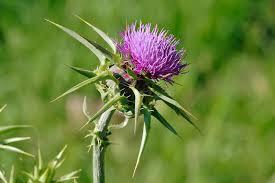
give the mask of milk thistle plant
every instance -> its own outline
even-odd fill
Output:
[[[175,37],[164,30],[159,30],[157,26],[153,26],[150,24],[136,23],[126,26],[126,29],[122,32],[120,41],[115,41],[98,28],[79,17],[77,17],[102,37],[105,42],[110,46],[110,51],[97,43],[84,37],[73,31],[49,20],[48,21],[77,40],[89,49],[96,55],[100,62],[99,66],[94,70],[88,70],[76,67],[70,66],[70,68],[88,78],[76,85],[55,99],[54,101],[71,93],[87,85],[94,84],[101,95],[103,106],[92,116],[88,115],[86,101],[84,98],[83,106],[83,110],[88,119],[84,127],[90,124],[94,124],[94,129],[89,132],[88,136],[92,137],[93,157],[93,183],[105,183],[104,170],[104,154],[107,146],[111,143],[108,138],[113,128],[122,128],[126,126],[130,119],[134,119],[135,129],[139,119],[139,116],[143,116],[143,132],[139,151],[136,164],[134,168],[133,175],[134,175],[145,147],[150,129],[152,116],[172,133],[178,136],[178,134],[171,124],[162,116],[155,106],[158,101],[162,102],[198,129],[193,122],[194,117],[167,93],[159,84],[160,80],[170,84],[174,83],[173,78],[177,75],[184,73],[188,63],[182,63],[185,53],[183,49],[177,49],[179,42]],[[124,116],[125,121],[117,125],[111,125],[110,121],[115,111],[118,112]]]

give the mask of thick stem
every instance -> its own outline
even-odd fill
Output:
[[[93,153],[93,183],[105,183],[104,161],[104,156],[106,148],[108,145],[108,140],[107,136],[109,135],[108,132],[108,126],[110,122],[112,116],[114,112],[114,109],[112,108],[104,112],[101,116],[95,127],[94,134],[95,132],[96,136],[94,140]]]

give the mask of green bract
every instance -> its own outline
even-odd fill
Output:
[[[157,81],[144,76],[136,75],[129,67],[125,67],[126,64],[119,53],[116,52],[116,45],[108,35],[96,27],[84,20],[79,18],[101,36],[105,42],[109,45],[112,51],[106,49],[95,42],[90,40],[67,28],[48,20],[47,21],[51,23],[77,40],[89,49],[96,55],[100,62],[100,65],[93,71],[71,66],[69,66],[71,69],[88,78],[70,89],[55,99],[56,100],[85,86],[94,83],[101,96],[104,105],[91,117],[86,110],[87,106],[85,101],[83,106],[84,112],[88,119],[88,121],[84,126],[93,122],[96,124],[96,119],[106,111],[112,108],[125,116],[125,121],[118,125],[110,125],[108,130],[115,128],[121,128],[127,125],[128,121],[133,118],[136,124],[140,115],[143,115],[144,121],[143,133],[139,152],[136,165],[134,171],[137,168],[148,137],[151,121],[151,116],[155,117],[161,124],[174,134],[179,135],[172,126],[158,111],[155,107],[156,101],[162,101],[169,107],[179,115],[186,119],[190,123],[198,129],[194,123],[193,124],[194,117],[168,94],[164,89],[159,86]],[[96,138],[98,134],[94,131],[87,135]]]

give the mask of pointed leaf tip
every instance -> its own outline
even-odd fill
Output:
[[[134,177],[136,171],[140,161],[142,155],[144,151],[145,146],[147,141],[150,129],[151,123],[151,113],[150,113],[148,108],[145,107],[143,111],[144,111],[144,122],[142,138],[140,146],[139,152],[135,166],[132,177]]]
[[[90,27],[102,37],[107,44],[111,47],[114,52],[115,54],[116,52],[116,46],[112,39],[104,32],[98,28],[86,21],[77,15],[75,15],[75,16],[86,24]]]
[[[79,73],[80,74],[89,78],[95,77],[97,75],[95,73],[89,70],[86,70],[78,67],[67,65],[65,66],[67,66],[71,69]]]
[[[13,152],[24,155],[34,158],[34,155],[33,155],[22,150],[18,148],[13,146],[0,144],[0,149]]]
[[[72,37],[77,40],[82,44],[85,46],[97,56],[101,63],[102,64],[104,63],[106,56],[105,58],[104,54],[95,47],[88,41],[83,37],[74,31],[65,27],[54,22],[47,19],[45,19],[45,20],[54,25],[58,28],[62,30]]]
[[[155,108],[153,108],[152,115],[153,116],[163,125],[171,132],[177,136],[181,138],[177,132],[169,123]]]
[[[85,80],[71,88],[71,89],[68,90],[64,93],[53,100],[50,102],[54,102],[63,97],[83,87],[89,84],[92,84],[99,81],[106,79],[109,76],[105,74],[103,75],[95,76],[95,77],[87,79],[88,80]]]
[[[201,130],[199,128],[193,121],[193,119],[197,120],[198,119],[194,116],[188,111],[183,107],[175,100],[170,96],[163,90],[158,91],[158,90],[151,88],[150,88],[156,95],[156,96],[179,115],[180,115],[184,118],[201,134],[202,134]]]

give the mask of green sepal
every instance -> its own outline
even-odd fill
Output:
[[[92,84],[106,79],[111,76],[107,75],[109,74],[104,73],[101,75],[99,75],[92,78],[90,78],[76,85],[70,89],[68,90],[64,93],[53,100],[50,102],[53,102],[73,92],[89,84]]]
[[[87,70],[81,68],[68,65],[67,64],[68,67],[82,75],[87,77],[90,78],[97,76],[96,75],[93,71]]]
[[[137,80],[139,78],[137,76],[131,69],[127,68],[126,71],[130,76],[134,78],[134,80]]]
[[[153,116],[163,125],[170,131],[174,134],[178,136],[179,137],[180,137],[176,131],[169,123],[154,107],[151,113],[152,115]]]
[[[86,21],[80,17],[76,15],[76,17],[85,23],[90,27],[101,36],[104,40],[112,49],[115,54],[116,52],[116,45],[113,41],[108,35],[98,28]]]
[[[144,118],[144,122],[143,129],[142,138],[139,151],[137,159],[133,173],[133,177],[135,174],[136,170],[138,166],[142,155],[144,151],[144,150],[148,137],[151,125],[151,114],[148,108],[146,107],[145,106],[143,110]]]
[[[92,44],[83,37],[81,36],[77,33],[63,26],[46,19],[45,20],[51,23],[68,34],[72,37],[79,41],[81,43],[89,49],[97,56],[100,61],[101,64],[104,64],[105,63],[105,59],[106,59],[105,55]]]

